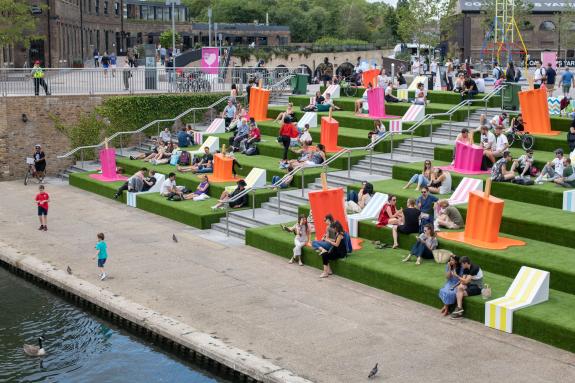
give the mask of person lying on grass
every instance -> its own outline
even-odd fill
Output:
[[[204,152],[203,156],[194,158],[194,164],[187,166],[176,166],[176,169],[180,172],[205,173],[209,173],[213,172],[213,156],[210,152],[209,147],[204,147]]]
[[[247,206],[248,198],[247,194],[240,197],[234,201],[228,202],[229,201],[239,194],[244,191],[247,185],[245,181],[242,179],[237,182],[237,188],[231,193],[226,192],[228,191],[223,191],[217,204],[211,207],[213,211],[214,210],[223,208],[226,203],[228,203],[230,208],[239,208],[244,207],[246,204]]]

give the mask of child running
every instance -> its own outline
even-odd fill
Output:
[[[98,241],[95,247],[98,251],[97,256],[97,263],[98,267],[101,271],[100,278],[103,281],[107,276],[104,269],[105,264],[108,256],[107,251],[107,245],[103,238],[105,238],[103,233],[98,233],[97,235]]]
[[[47,231],[47,220],[48,208],[50,200],[48,193],[46,193],[44,185],[39,185],[39,193],[36,195],[35,200],[37,205],[40,224],[39,230]]]

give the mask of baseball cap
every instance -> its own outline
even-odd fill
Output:
[[[40,144],[36,144],[35,147],[36,148],[41,148],[41,145]]]

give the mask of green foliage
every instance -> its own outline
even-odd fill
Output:
[[[82,115],[81,115],[77,123],[73,125],[65,125],[58,116],[50,114],[49,117],[54,123],[55,128],[66,136],[70,142],[70,147],[74,148],[76,147],[94,145],[100,143],[103,139],[108,127],[104,119],[103,119],[94,112]],[[92,152],[85,157],[85,159],[90,159],[95,158]]]
[[[333,46],[354,45],[364,45],[368,44],[368,41],[363,40],[351,39],[341,39],[330,37],[323,37],[315,41],[314,45],[321,46]]]
[[[32,15],[30,5],[26,2],[11,0],[0,0],[0,46],[6,45],[21,44],[27,48],[32,40],[39,39],[43,37],[35,34],[38,25],[39,17]],[[45,5],[35,5],[44,12],[48,9]]]
[[[382,2],[371,3],[366,0],[254,0],[241,2],[236,0],[184,0],[193,19],[197,21],[207,21],[207,10],[211,5],[213,12],[212,22],[218,22],[235,23],[239,22],[250,23],[256,21],[263,23],[268,12],[270,23],[290,26],[292,42],[313,42],[323,37],[331,37],[339,39],[347,38],[372,41],[376,37],[381,40],[383,32],[385,37],[390,39],[385,46],[397,41],[397,19],[395,15],[395,8]]]
[[[554,22],[556,26],[556,32],[558,35],[558,40],[557,49],[558,57],[564,57],[561,50],[570,49],[575,45],[575,6],[566,2],[562,10],[554,14]]]
[[[170,29],[161,33],[160,37],[159,38],[161,46],[167,48],[172,47],[172,42],[173,34],[171,29]],[[176,45],[177,46],[181,44],[182,38],[180,34],[176,33],[175,37],[175,41]]]

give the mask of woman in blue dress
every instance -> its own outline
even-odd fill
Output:
[[[439,291],[439,296],[443,303],[443,307],[440,312],[446,317],[449,313],[449,306],[455,304],[456,300],[456,287],[459,283],[458,276],[462,276],[462,270],[459,261],[459,256],[453,254],[446,265],[445,276],[447,280],[443,287]]]

